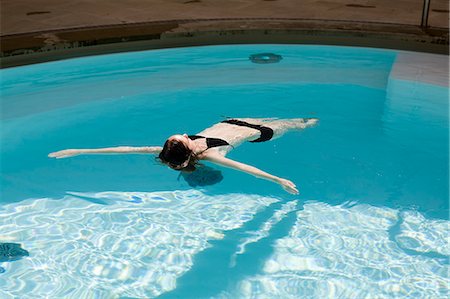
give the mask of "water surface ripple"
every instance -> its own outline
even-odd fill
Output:
[[[126,298],[153,298],[165,293],[164,298],[175,298],[179,279],[196,268],[187,278],[195,276],[205,289],[197,293],[219,298],[298,298],[299,294],[304,298],[372,298],[377,296],[403,298],[446,298],[449,292],[448,261],[450,246],[447,236],[449,221],[428,219],[416,211],[404,211],[355,203],[335,205],[310,200],[300,207],[297,201],[282,203],[276,198],[242,194],[210,195],[191,190],[185,191],[145,193],[128,192],[73,193],[60,199],[31,199],[6,205],[0,210],[2,225],[2,241],[21,243],[31,255],[21,260],[1,264],[7,271],[1,275],[0,286],[2,298]],[[210,277],[207,273],[215,273],[211,267],[208,271],[197,271],[206,267],[197,264],[205,261],[196,258],[199,253],[211,249],[208,260],[225,257],[221,275]],[[220,255],[226,247],[222,240],[231,245],[228,257]],[[294,215],[292,224],[280,223],[289,215]],[[270,206],[274,206],[262,218],[258,215]],[[100,199],[105,203],[93,203],[88,197]],[[208,280],[214,284],[204,285]],[[250,259],[255,265],[247,264]]]

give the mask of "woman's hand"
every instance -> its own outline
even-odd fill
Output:
[[[293,182],[286,179],[279,178],[278,182],[284,190],[292,194],[296,194],[295,195],[299,194],[299,192],[296,187],[296,186]]]
[[[75,156],[80,154],[79,150],[71,149],[65,149],[67,150],[56,151],[58,152],[53,152],[48,155],[48,157],[55,158],[57,159],[70,157]]]

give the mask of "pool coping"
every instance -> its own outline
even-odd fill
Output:
[[[208,45],[233,44],[317,44],[384,48],[449,55],[449,32],[447,28],[422,28],[416,25],[394,24],[371,22],[300,19],[258,18],[233,18],[221,19],[172,20],[73,28],[6,35],[1,36],[0,67],[4,68],[92,55],[166,48]]]

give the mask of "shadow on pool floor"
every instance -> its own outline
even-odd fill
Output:
[[[159,299],[178,298],[209,298],[219,294],[223,291],[233,290],[242,279],[259,273],[268,257],[270,257],[274,250],[273,243],[277,240],[286,237],[296,221],[296,213],[299,209],[298,207],[287,213],[283,219],[282,219],[271,228],[268,236],[246,246],[246,250],[243,254],[236,256],[234,266],[229,266],[236,254],[238,247],[244,238],[261,228],[285,202],[281,201],[273,204],[258,214],[250,221],[239,228],[228,232],[223,239],[219,240],[210,241],[211,247],[196,255],[193,261],[193,268],[177,280],[177,288],[158,297]]]

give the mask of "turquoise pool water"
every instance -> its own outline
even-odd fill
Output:
[[[1,70],[1,165],[0,242],[19,243],[30,255],[16,261],[0,263],[0,297],[5,298],[209,298],[445,298],[449,295],[449,163],[448,86],[420,78],[434,70],[401,59],[412,53],[360,48],[315,46],[249,45],[184,48],[89,57]],[[275,184],[238,172],[213,166],[223,172],[224,180],[217,185],[193,189],[174,171],[157,164],[152,157],[144,155],[81,156],[58,160],[46,158],[48,153],[65,148],[89,148],[125,145],[162,145],[167,137],[175,133],[196,133],[226,117],[319,117],[319,126],[299,132],[291,132],[271,142],[243,145],[231,152],[229,156],[295,182],[301,191],[298,196],[288,194]],[[256,53],[274,53],[284,57],[278,64],[254,64],[248,58]],[[417,54],[436,61],[446,61],[446,56]]]

